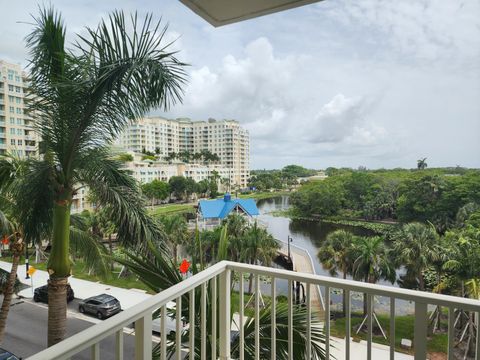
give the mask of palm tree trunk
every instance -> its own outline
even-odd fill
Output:
[[[112,238],[112,234],[109,234],[108,236],[109,248],[109,252],[111,258],[113,255],[113,249]],[[115,261],[111,260],[111,264],[110,265],[112,273],[114,270],[114,262]]]
[[[20,256],[22,252],[23,247],[22,243],[17,241],[13,246],[12,268],[11,269],[4,292],[4,297],[0,311],[0,343],[2,343],[5,332],[7,319],[13,294],[14,285],[15,283]]]
[[[346,314],[346,302],[347,298],[346,296],[346,292],[347,291],[343,290],[343,302],[342,306],[343,316],[347,315]],[[346,279],[347,275],[345,270],[343,273],[343,279]]]
[[[51,252],[48,263],[48,270],[50,277],[48,284],[48,346],[51,346],[63,340],[66,333],[67,290],[68,278],[70,275],[69,244],[70,210],[70,199],[56,202],[53,211],[53,232]]]
[[[419,286],[419,290],[421,291],[425,291],[425,283],[422,271],[420,270],[418,274]]]
[[[250,294],[252,294],[253,282],[253,273],[250,273],[249,277],[249,281],[248,292]]]

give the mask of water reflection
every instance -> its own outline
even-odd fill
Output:
[[[292,245],[306,250],[310,255],[312,259],[316,274],[330,276],[329,272],[321,264],[318,257],[318,250],[321,244],[325,241],[328,234],[336,230],[341,229],[350,231],[356,235],[363,236],[370,236],[374,234],[372,231],[357,227],[336,224],[324,223],[318,221],[292,220],[286,217],[280,216],[273,216],[271,213],[288,209],[290,205],[288,196],[281,196],[268,199],[262,199],[257,201],[257,205],[260,213],[258,217],[259,221],[266,226],[269,232],[278,240],[286,243],[289,235],[294,239]],[[389,308],[389,303],[388,299],[382,298],[376,298],[376,311],[381,312],[387,312]],[[411,312],[412,308],[411,304],[405,301],[401,301],[397,303],[397,312],[402,313]],[[352,301],[352,305],[354,309],[361,309],[363,300],[360,294],[354,294]],[[340,303],[342,298],[340,292],[332,293],[332,299],[335,304]],[[278,287],[281,292],[286,291],[286,284],[282,284]],[[382,280],[377,283],[392,286],[391,283]],[[397,276],[403,274],[403,270],[398,270]]]

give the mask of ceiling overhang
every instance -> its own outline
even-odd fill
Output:
[[[212,25],[216,27],[246,20],[265,15],[317,2],[322,0],[179,0],[185,5],[198,15],[207,21]]]

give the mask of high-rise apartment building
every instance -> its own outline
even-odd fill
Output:
[[[16,155],[20,157],[28,157],[37,155],[38,151],[38,144],[37,137],[33,129],[33,121],[26,112],[26,89],[28,85],[25,74],[20,65],[10,63],[0,60],[0,155],[8,152]]]
[[[130,151],[139,152],[145,151],[154,152],[165,158],[170,154],[186,151],[192,153],[199,153],[203,150],[207,150],[219,156],[220,160],[218,165],[231,170],[230,182],[234,186],[246,187],[250,172],[249,165],[249,136],[248,131],[242,128],[237,120],[220,120],[210,119],[206,121],[193,121],[187,118],[169,119],[158,117],[150,117],[141,119],[127,127],[118,140],[118,145]]]

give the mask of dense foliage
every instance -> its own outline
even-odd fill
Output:
[[[260,191],[271,190],[279,190],[290,187],[297,184],[299,178],[303,178],[315,175],[318,171],[304,168],[304,167],[296,165],[289,165],[280,170],[255,170],[251,172],[251,177],[248,184],[250,188],[255,188]]]
[[[342,169],[334,171],[330,169],[330,175],[326,180],[309,182],[303,185],[292,197],[292,203],[299,216],[324,218],[328,217],[361,218],[369,220],[393,219],[402,222],[418,221],[423,222],[432,222],[440,233],[444,232],[455,224],[458,211],[468,203],[480,204],[480,171],[476,170],[433,169],[427,170],[396,170],[358,171]]]

